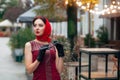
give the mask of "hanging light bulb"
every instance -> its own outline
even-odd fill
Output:
[[[83,10],[88,11],[92,10],[96,7],[98,6],[99,0],[65,0],[65,4],[71,6],[75,3],[75,4]]]
[[[68,4],[68,0],[65,0],[65,4],[67,5]]]

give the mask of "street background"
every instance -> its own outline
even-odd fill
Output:
[[[26,74],[24,62],[24,59],[23,62],[17,62],[13,59],[11,50],[9,46],[8,47],[9,37],[0,37],[0,80],[30,80],[32,79],[32,75]],[[104,60],[105,61],[104,57],[100,57],[98,58],[99,64],[98,63],[99,67],[98,65],[98,71],[103,71],[105,70],[103,66],[105,66]],[[74,78],[75,74],[74,67],[69,67],[69,75],[65,75],[68,76],[73,80],[76,78]],[[113,63],[109,58],[108,70],[111,75],[112,73],[112,69]]]

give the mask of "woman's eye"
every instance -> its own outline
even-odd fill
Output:
[[[39,24],[40,27],[43,27],[43,24]]]
[[[33,24],[34,27],[36,27],[36,24]]]
[[[45,25],[41,24],[35,24],[32,26],[37,27],[35,26],[43,27]]]

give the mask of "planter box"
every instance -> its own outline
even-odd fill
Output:
[[[21,48],[15,48],[14,51],[13,56],[16,62],[22,62],[23,58],[23,49]]]

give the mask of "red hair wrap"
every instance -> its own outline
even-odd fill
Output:
[[[49,21],[47,20],[49,19],[44,18],[46,19],[45,28],[43,33],[44,34],[40,36],[36,36],[36,39],[40,41],[42,41],[51,42],[51,37],[50,39],[51,31],[51,26]],[[40,19],[42,18],[37,17]]]

